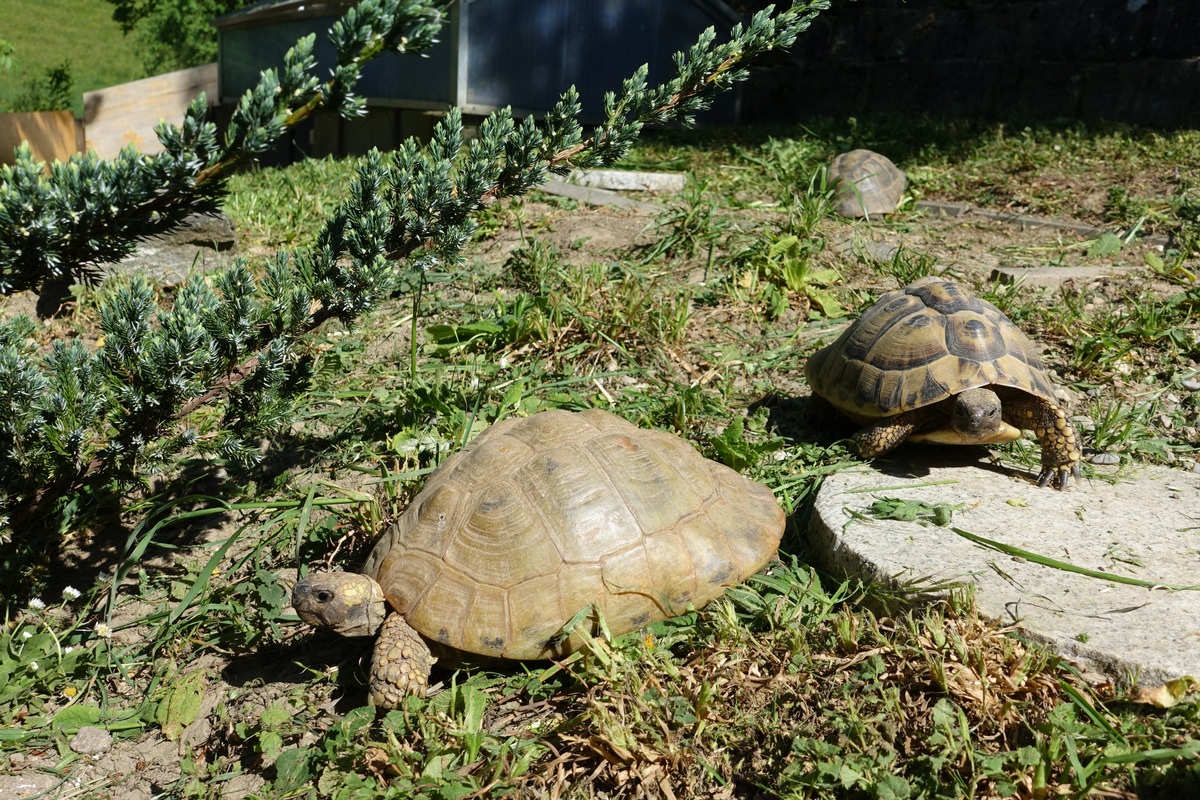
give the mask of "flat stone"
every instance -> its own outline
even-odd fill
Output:
[[[680,173],[660,173],[617,170],[574,170],[568,177],[568,182],[578,185],[618,191],[678,192],[685,188],[686,176]]]
[[[219,212],[212,214],[194,214],[185,218],[179,227],[155,237],[151,240],[162,246],[174,246],[191,245],[210,248],[219,251],[232,250],[236,244],[236,235],[232,221],[224,212]]]
[[[1087,669],[1154,687],[1185,675],[1200,676],[1200,591],[1168,588],[1200,584],[1200,474],[1146,465],[1113,481],[1096,478],[1062,491],[1037,487],[1030,473],[982,461],[980,448],[931,448],[904,446],[891,458],[830,474],[819,491],[809,533],[814,562],[833,573],[941,593],[947,583],[973,584],[978,607],[984,615],[1021,630],[1025,635]],[[904,521],[858,519],[876,499],[884,497],[961,505],[946,528]],[[1085,569],[1149,582],[1154,589],[1072,572],[1002,552],[956,533],[953,528]]]
[[[1103,278],[1143,271],[1145,267],[1124,265],[1109,265],[1107,266],[1052,266],[1030,267],[999,267],[993,269],[990,276],[991,280],[1006,284],[1019,284],[1027,286],[1057,288],[1067,281],[1090,282]]]
[[[69,745],[72,751],[79,754],[97,756],[106,753],[112,748],[113,738],[110,732],[94,726],[85,726],[81,728],[71,740]]]
[[[957,217],[970,215],[996,221],[1016,227],[1022,230],[1033,230],[1046,228],[1071,232],[1086,238],[1095,238],[1114,231],[1086,223],[1018,213],[1007,211],[981,208],[962,203],[922,200],[915,203],[915,209],[937,217]],[[1138,243],[1153,245],[1165,245],[1169,242],[1166,236],[1139,236]]]
[[[567,197],[589,205],[595,205],[634,209],[651,213],[658,213],[662,211],[662,206],[626,197],[615,192],[604,189],[574,185],[553,176],[539,187],[543,191],[555,195]]]
[[[1048,228],[1064,230],[1094,237],[1103,234],[1105,230],[1089,224],[1066,220],[1029,215],[1006,211],[981,208],[961,203],[922,200],[915,203],[915,209],[940,217],[955,217],[972,215],[1005,223],[1024,229]]]
[[[135,252],[121,262],[107,267],[109,273],[143,272],[165,287],[182,284],[192,273],[204,273],[228,267],[233,262],[236,237],[232,223],[224,213],[211,215],[191,215],[176,229],[140,242]]]
[[[937,201],[921,200],[914,204],[914,209],[939,217],[955,217],[964,215],[970,212],[972,207],[969,204]]]
[[[969,213],[988,219],[994,220],[1017,227],[1023,230],[1033,230],[1045,228],[1067,231],[1086,237],[1097,237],[1105,233],[1106,229],[1085,223],[1017,213],[1007,211],[978,208],[972,208]]]

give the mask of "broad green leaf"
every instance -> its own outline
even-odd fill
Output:
[[[303,748],[289,748],[278,753],[274,763],[277,777],[272,788],[281,796],[300,789],[310,782],[312,775],[310,764],[313,754],[310,750]]]
[[[1123,243],[1120,237],[1110,232],[1106,232],[1090,243],[1087,250],[1087,256],[1092,257],[1112,255],[1120,251]]]
[[[183,729],[195,721],[198,715],[207,681],[205,674],[198,671],[179,676],[170,684],[164,696],[160,701],[155,718],[167,739],[174,741],[182,734]]]
[[[101,710],[95,706],[81,704],[67,707],[56,713],[51,721],[52,728],[63,730],[73,731],[88,725],[95,725],[100,722],[102,714]]]

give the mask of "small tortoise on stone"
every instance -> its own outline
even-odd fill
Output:
[[[906,176],[895,164],[883,155],[864,149],[857,149],[836,156],[829,166],[829,177],[835,184],[835,209],[840,215],[855,218],[886,215],[895,212],[902,198],[906,185]]]
[[[834,342],[813,355],[807,363],[806,376],[814,395],[864,427],[852,436],[863,459],[882,455],[906,440],[958,444],[988,444],[1018,439],[1022,430],[1033,430],[1042,448],[1042,461],[1039,484],[1066,488],[1069,476],[1080,479],[1081,443],[1068,417],[1056,403],[1050,379],[1032,342],[997,307],[976,297],[953,281],[927,276],[902,289],[886,293]]]
[[[294,586],[293,605],[303,621],[351,636],[377,635],[370,680],[371,702],[384,708],[396,708],[409,693],[424,695],[434,658],[430,650],[514,659],[545,659],[561,656],[583,646],[579,633],[561,639],[564,625],[593,606],[615,636],[704,605],[761,569],[775,554],[786,518],[770,490],[701,455],[691,445],[666,432],[640,429],[600,409],[575,413],[557,410],[498,423],[444,462],[368,557],[363,573],[313,574]]]

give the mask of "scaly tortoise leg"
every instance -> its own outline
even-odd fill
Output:
[[[1005,401],[1003,414],[1005,421],[1019,429],[1033,431],[1039,442],[1042,452],[1042,467],[1039,476],[1039,486],[1052,485],[1061,490],[1067,487],[1069,476],[1074,476],[1077,483],[1082,479],[1080,467],[1082,454],[1081,441],[1066,413],[1056,405],[1044,399],[1031,397],[1021,397]]]
[[[436,661],[424,639],[397,613],[391,613],[385,619],[379,631],[373,655],[369,686],[371,701],[375,706],[386,709],[394,709],[400,707],[406,695],[425,696],[432,667]]]
[[[874,424],[859,430],[852,437],[861,458],[870,459],[889,452],[910,437],[921,425],[928,415],[927,409],[919,409],[886,418]]]

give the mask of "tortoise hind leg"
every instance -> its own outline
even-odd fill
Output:
[[[1070,475],[1078,483],[1081,479],[1080,467],[1082,452],[1081,441],[1065,412],[1055,404],[1043,399],[1025,395],[1005,400],[1003,414],[1005,421],[1017,428],[1034,431],[1042,450],[1042,467],[1039,476],[1039,486],[1052,485],[1061,490],[1066,488]]]
[[[432,666],[436,661],[422,637],[397,613],[390,613],[380,629],[374,651],[369,686],[371,701],[375,706],[387,709],[395,709],[401,705],[405,696],[412,694],[421,697],[425,695]]]

